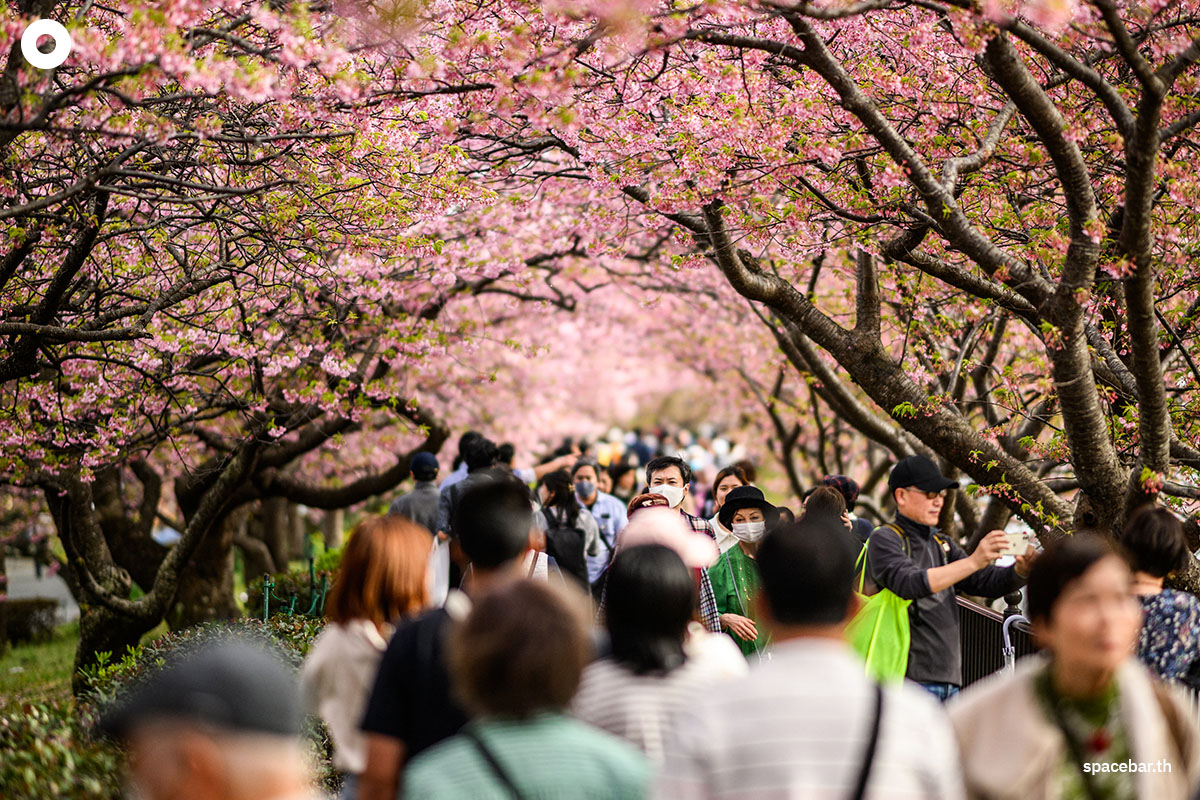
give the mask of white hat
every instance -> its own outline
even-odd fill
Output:
[[[674,550],[689,568],[708,568],[718,560],[719,552],[716,543],[705,534],[693,531],[678,511],[661,507],[650,507],[638,510],[620,536],[617,547],[618,551],[638,545],[661,544]]]

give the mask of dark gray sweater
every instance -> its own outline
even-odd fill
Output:
[[[968,557],[967,553],[957,544],[945,537],[934,538],[937,529],[897,515],[894,522],[905,534],[904,539],[892,528],[884,526],[875,529],[868,542],[867,560],[870,574],[876,583],[903,598],[915,601],[910,607],[911,639],[906,677],[914,681],[944,683],[962,686],[962,668],[956,592],[991,598],[1012,592],[1025,583],[1012,567],[999,568],[991,564],[935,595],[931,591],[926,570]]]

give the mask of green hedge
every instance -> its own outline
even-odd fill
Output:
[[[136,682],[161,665],[179,648],[193,647],[217,637],[236,633],[262,636],[277,644],[284,659],[297,669],[325,623],[321,620],[300,615],[279,615],[265,623],[255,619],[200,625],[180,632],[170,633],[134,649],[118,660],[101,653],[101,665],[84,672],[88,690],[75,702],[46,703],[15,709],[0,710],[0,782],[5,800],[43,800],[50,797],[66,800],[118,800],[122,799],[121,752],[113,743],[93,737],[92,730],[100,710],[134,686]],[[311,717],[306,735],[318,763],[321,781],[327,791],[337,791],[337,780],[331,764],[331,745],[323,724]]]
[[[35,641],[44,642],[50,638],[55,628],[59,602],[52,598],[33,597],[35,598],[6,598],[0,601],[0,630],[4,637],[0,644]]]
[[[69,702],[60,701],[29,706],[23,709],[0,711],[0,784],[3,788],[3,796],[9,800],[43,800],[47,798],[63,798],[67,800],[118,800],[122,799],[121,758],[119,750],[109,743],[93,740]]]

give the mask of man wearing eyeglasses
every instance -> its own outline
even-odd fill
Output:
[[[963,683],[956,592],[991,598],[1008,594],[1023,585],[1036,551],[1030,547],[1011,567],[1000,568],[992,564],[1008,543],[1003,530],[989,531],[971,554],[941,533],[937,525],[948,491],[960,487],[958,483],[943,476],[937,466],[926,456],[916,455],[900,460],[892,470],[888,483],[898,510],[894,521],[876,528],[868,541],[867,561],[870,574],[878,586],[889,589],[901,598],[914,600],[909,607],[910,646],[906,677],[919,683],[943,702],[956,694]]]

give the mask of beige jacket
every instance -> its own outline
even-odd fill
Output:
[[[1043,657],[1030,657],[1019,663],[1015,674],[990,678],[964,691],[946,707],[960,748],[968,797],[983,800],[1058,800],[1061,794],[1055,775],[1068,753],[1062,733],[1043,711],[1033,692],[1033,675],[1047,663]],[[1121,716],[1134,762],[1156,763],[1163,759],[1172,766],[1170,772],[1139,772],[1133,777],[1138,797],[1144,800],[1188,800],[1200,774],[1200,736],[1194,711],[1180,693],[1159,683],[1132,657],[1118,671],[1117,680],[1121,701]]]
[[[356,619],[343,624],[329,623],[312,646],[301,669],[300,681],[304,699],[309,711],[317,713],[326,723],[334,746],[333,765],[341,771],[360,774],[366,764],[366,740],[359,727],[387,641],[368,620]],[[390,637],[390,627],[384,632]]]

